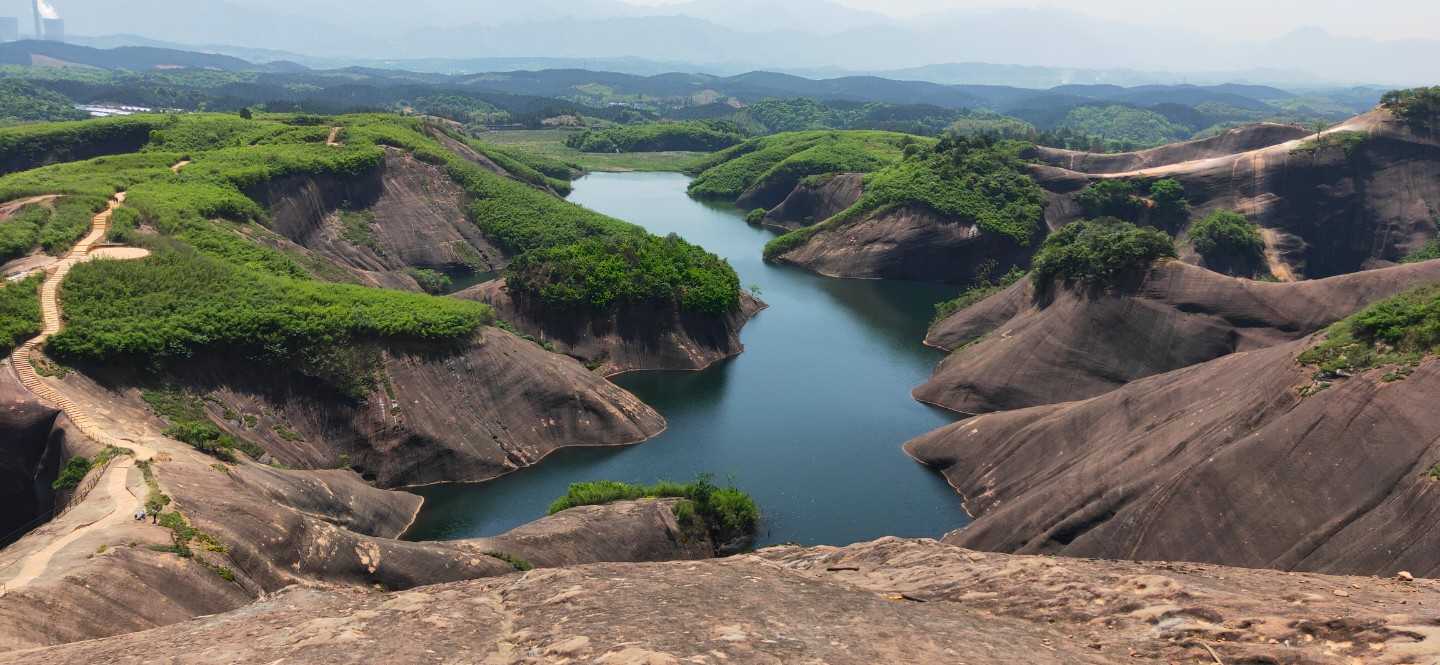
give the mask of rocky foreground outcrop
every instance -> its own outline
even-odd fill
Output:
[[[293,586],[245,608],[141,633],[33,651],[0,654],[0,663],[142,663],[168,659],[199,665],[242,662],[361,663],[595,663],[603,665],[678,665],[682,663],[815,663],[870,665],[876,663],[967,663],[971,665],[1029,663],[1424,663],[1440,655],[1440,630],[1433,623],[1440,590],[1432,580],[1402,581],[1292,574],[1185,564],[1107,562],[982,554],[931,541],[883,540],[840,548],[777,547],[741,557],[699,562],[587,565],[426,587],[395,593]]]
[[[947,426],[908,442],[904,449],[916,459],[942,471],[976,521],[946,538],[956,544],[994,551],[1153,560],[1195,561],[1290,570],[1389,575],[1405,569],[1417,575],[1440,576],[1440,482],[1433,473],[1440,461],[1440,410],[1434,409],[1434,396],[1440,388],[1440,360],[1426,359],[1407,377],[1379,368],[1332,382],[1315,379],[1316,371],[1296,359],[1317,340],[1314,336],[1284,344],[1231,354],[1202,364],[1142,379],[1091,399],[987,414]]]
[[[150,629],[195,617],[233,610],[286,586],[324,584],[355,588],[395,589],[508,574],[519,560],[539,567],[597,562],[692,559],[713,556],[715,547],[704,530],[679,525],[672,501],[646,501],[574,508],[494,537],[470,541],[412,542],[397,540],[412,521],[422,502],[416,495],[375,488],[350,470],[295,471],[246,461],[227,464],[159,435],[142,404],[114,395],[96,413],[96,420],[117,437],[157,451],[145,474],[133,468],[123,483],[128,494],[147,499],[163,494],[165,510],[184,522],[113,519],[114,499],[98,489],[61,516],[0,552],[0,651],[72,642]],[[78,391],[80,403],[96,404],[90,391]]]
[[[1115,389],[1131,381],[1208,361],[1232,353],[1260,349],[1309,335],[1373,302],[1423,284],[1440,281],[1440,260],[1295,283],[1267,283],[1229,277],[1177,261],[1165,261],[1155,266],[1137,283],[1100,291],[1060,286],[1039,298],[1030,279],[1021,280],[1003,292],[939,321],[929,332],[925,344],[954,352],[942,361],[931,378],[913,392],[916,399],[971,415],[1090,398]]]
[[[484,283],[457,293],[454,297],[487,303],[495,308],[500,319],[558,352],[576,358],[595,371],[606,376],[637,370],[698,370],[744,351],[739,332],[747,322],[767,306],[763,302],[742,290],[739,307],[723,315],[683,312],[673,305],[630,305],[599,313],[573,309],[556,309],[536,300],[511,292],[503,279]]]

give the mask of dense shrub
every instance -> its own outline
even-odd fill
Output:
[[[72,101],[60,94],[35,85],[31,82],[12,78],[0,79],[0,123],[46,121],[80,120],[89,117],[86,112],[75,108]]]
[[[767,211],[763,208],[756,208],[748,212],[745,217],[746,223],[753,225],[758,225],[762,223],[766,217]]]
[[[8,354],[10,350],[41,331],[42,322],[38,296],[38,292],[43,280],[43,275],[35,274],[21,281],[8,283],[0,281],[0,354]]]
[[[510,288],[533,292],[549,302],[582,305],[604,310],[614,305],[666,300],[675,297],[682,309],[720,315],[737,305],[739,279],[725,261],[672,234],[664,238],[646,234],[628,234],[584,239],[574,243],[533,250],[517,257],[507,269],[507,283]]]
[[[42,165],[90,158],[99,155],[133,152],[145,144],[152,130],[174,120],[165,116],[151,115],[136,115],[123,117],[81,121],[28,124],[0,129],[0,174],[36,168]]]
[[[1440,128],[1440,86],[1388,91],[1382,96],[1381,105],[1415,128],[1432,131]]]
[[[1264,262],[1264,242],[1257,226],[1249,221],[1244,215],[1229,211],[1216,211],[1193,225],[1188,234],[1195,249],[1205,260],[1207,265],[1224,271],[1247,274],[1254,274]]]
[[[1109,217],[1133,222],[1138,221],[1141,213],[1144,209],[1144,201],[1138,196],[1139,188],[1135,181],[1127,179],[1105,179],[1091,185],[1077,195],[1076,199],[1087,217],[1092,218]]]
[[[1111,218],[1074,222],[1049,236],[1033,260],[1032,278],[1041,292],[1058,279],[1066,283],[1079,283],[1098,286],[1114,285],[1122,276],[1146,269],[1157,259],[1176,256],[1172,239],[1163,232]]]
[[[1166,178],[1152,182],[1149,187],[1149,200],[1151,207],[1151,215],[1153,224],[1160,227],[1170,229],[1177,229],[1188,218],[1189,206],[1183,186],[1176,179]]]
[[[552,502],[548,513],[553,514],[576,506],[605,504],[617,501],[651,498],[682,498],[688,500],[677,505],[676,512],[683,526],[705,526],[717,546],[753,536],[758,527],[760,516],[758,507],[750,496],[737,488],[715,486],[708,475],[702,475],[693,482],[685,484],[664,481],[648,486],[636,485],[613,481],[599,481],[570,484],[566,495]],[[691,519],[698,519],[698,524],[685,524]]]
[[[1119,105],[1103,106],[1080,106],[1069,111],[1060,125],[1084,135],[1089,135],[1134,146],[1148,147],[1190,138],[1194,131],[1188,127],[1172,122],[1161,114],[1151,110]]]
[[[750,140],[718,153],[697,165],[698,176],[689,184],[689,193],[698,198],[734,199],[761,182],[778,189],[791,189],[807,176],[845,172],[873,172],[900,159],[904,146],[919,142],[929,146],[933,141],[896,133],[872,131],[814,131],[782,134]]]
[[[57,477],[52,483],[52,488],[56,490],[75,490],[94,465],[89,458],[82,456],[76,456],[68,459]]]
[[[1024,173],[1019,154],[1028,144],[1010,141],[994,142],[988,139],[947,137],[932,147],[927,147],[867,177],[863,196],[851,207],[819,225],[803,228],[772,240],[764,250],[765,259],[773,259],[798,246],[820,231],[849,223],[869,214],[906,206],[927,209],[956,222],[974,224],[985,232],[1008,238],[1019,244],[1028,244],[1039,229],[1043,216],[1044,195],[1038,186]]]
[[[1325,372],[1359,371],[1387,364],[1413,364],[1426,356],[1440,352],[1440,287],[1428,285],[1373,304],[1358,313],[1331,326],[1324,341],[1303,353],[1299,358],[1301,363],[1317,366]]]
[[[406,271],[426,293],[435,294],[442,294],[448,292],[452,285],[452,280],[445,274],[431,269],[411,268]]]
[[[75,266],[62,288],[69,326],[48,343],[57,356],[93,361],[113,356],[145,358],[182,358],[200,350],[243,351],[271,361],[291,361],[305,352],[365,339],[408,339],[442,341],[461,339],[492,319],[492,310],[477,303],[340,284],[332,284],[263,275],[183,248],[162,248],[149,258],[136,261],[95,261]]]
[[[568,136],[565,145],[583,152],[632,152],[693,151],[710,152],[727,148],[743,141],[745,137],[734,124],[717,121],[690,121],[686,122],[662,122],[633,125],[615,126],[599,130],[588,130]]]
[[[0,264],[29,254],[39,243],[41,229],[49,222],[52,211],[45,206],[32,204],[23,207],[9,218],[0,222]]]
[[[1028,244],[1041,223],[1044,200],[1043,192],[1025,172],[1019,153],[1028,145],[1020,142],[946,138],[932,149],[879,171],[866,179],[864,195],[854,207],[838,216],[837,224],[874,211],[903,206],[923,207],[952,220],[974,224],[986,232],[1006,236],[1021,244]]]
[[[1433,260],[1440,259],[1440,240],[1431,240],[1420,248],[1408,254],[1401,259],[1401,263],[1416,263]]]

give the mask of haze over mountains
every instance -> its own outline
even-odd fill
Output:
[[[628,58],[670,62],[717,74],[760,68],[829,73],[903,70],[941,63],[978,62],[1100,70],[1172,71],[1205,83],[1223,79],[1270,83],[1370,83],[1394,85],[1428,82],[1440,76],[1440,40],[1384,40],[1341,36],[1307,25],[1297,16],[1294,31],[1266,40],[1219,37],[1202,32],[1119,22],[1056,9],[958,10],[919,19],[896,19],[823,0],[788,2],[701,0],[647,8],[615,0],[539,0],[524,3],[424,0],[402,3],[344,3],[337,0],[228,2],[224,0],[137,0],[123,4],[98,0],[56,0],[71,34],[89,36],[131,34],[184,45],[236,45],[335,58],[376,59],[532,57],[586,60]],[[0,16],[28,16],[28,1],[2,0]],[[1119,83],[1178,82],[1140,77],[1113,81]],[[1075,82],[1109,81],[1081,72]],[[1063,78],[1040,81],[1040,85],[1071,82]]]

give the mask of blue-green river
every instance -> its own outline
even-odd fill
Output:
[[[751,493],[760,505],[765,518],[758,543],[845,544],[887,535],[937,537],[968,522],[957,496],[938,475],[907,458],[899,446],[909,438],[953,421],[949,414],[913,401],[909,391],[928,377],[941,355],[920,345],[936,302],[955,296],[956,288],[919,283],[830,279],[761,261],[762,247],[775,233],[746,225],[739,210],[696,202],[686,195],[687,176],[665,173],[592,174],[576,182],[571,201],[663,234],[672,232],[729,260],[746,286],[754,286],[770,306],[743,329],[744,354],[700,372],[638,372],[615,377],[616,383],[638,395],[668,419],[668,430],[648,442],[625,448],[562,450],[539,465],[484,484],[431,486],[418,490],[428,501],[408,539],[450,539],[494,535],[544,515],[548,504],[575,481],[606,479],[648,483],[660,479],[686,480],[706,471]]]

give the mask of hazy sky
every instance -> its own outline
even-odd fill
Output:
[[[1059,8],[1113,20],[1120,20],[1141,25],[1162,25],[1211,34],[1225,34],[1249,38],[1275,37],[1301,27],[1316,26],[1341,35],[1382,39],[1428,38],[1440,40],[1440,0],[1042,0],[836,0],[842,4],[900,17],[961,9],[1012,8]],[[634,4],[663,5],[686,0],[626,0]],[[783,4],[787,0],[772,0]]]

